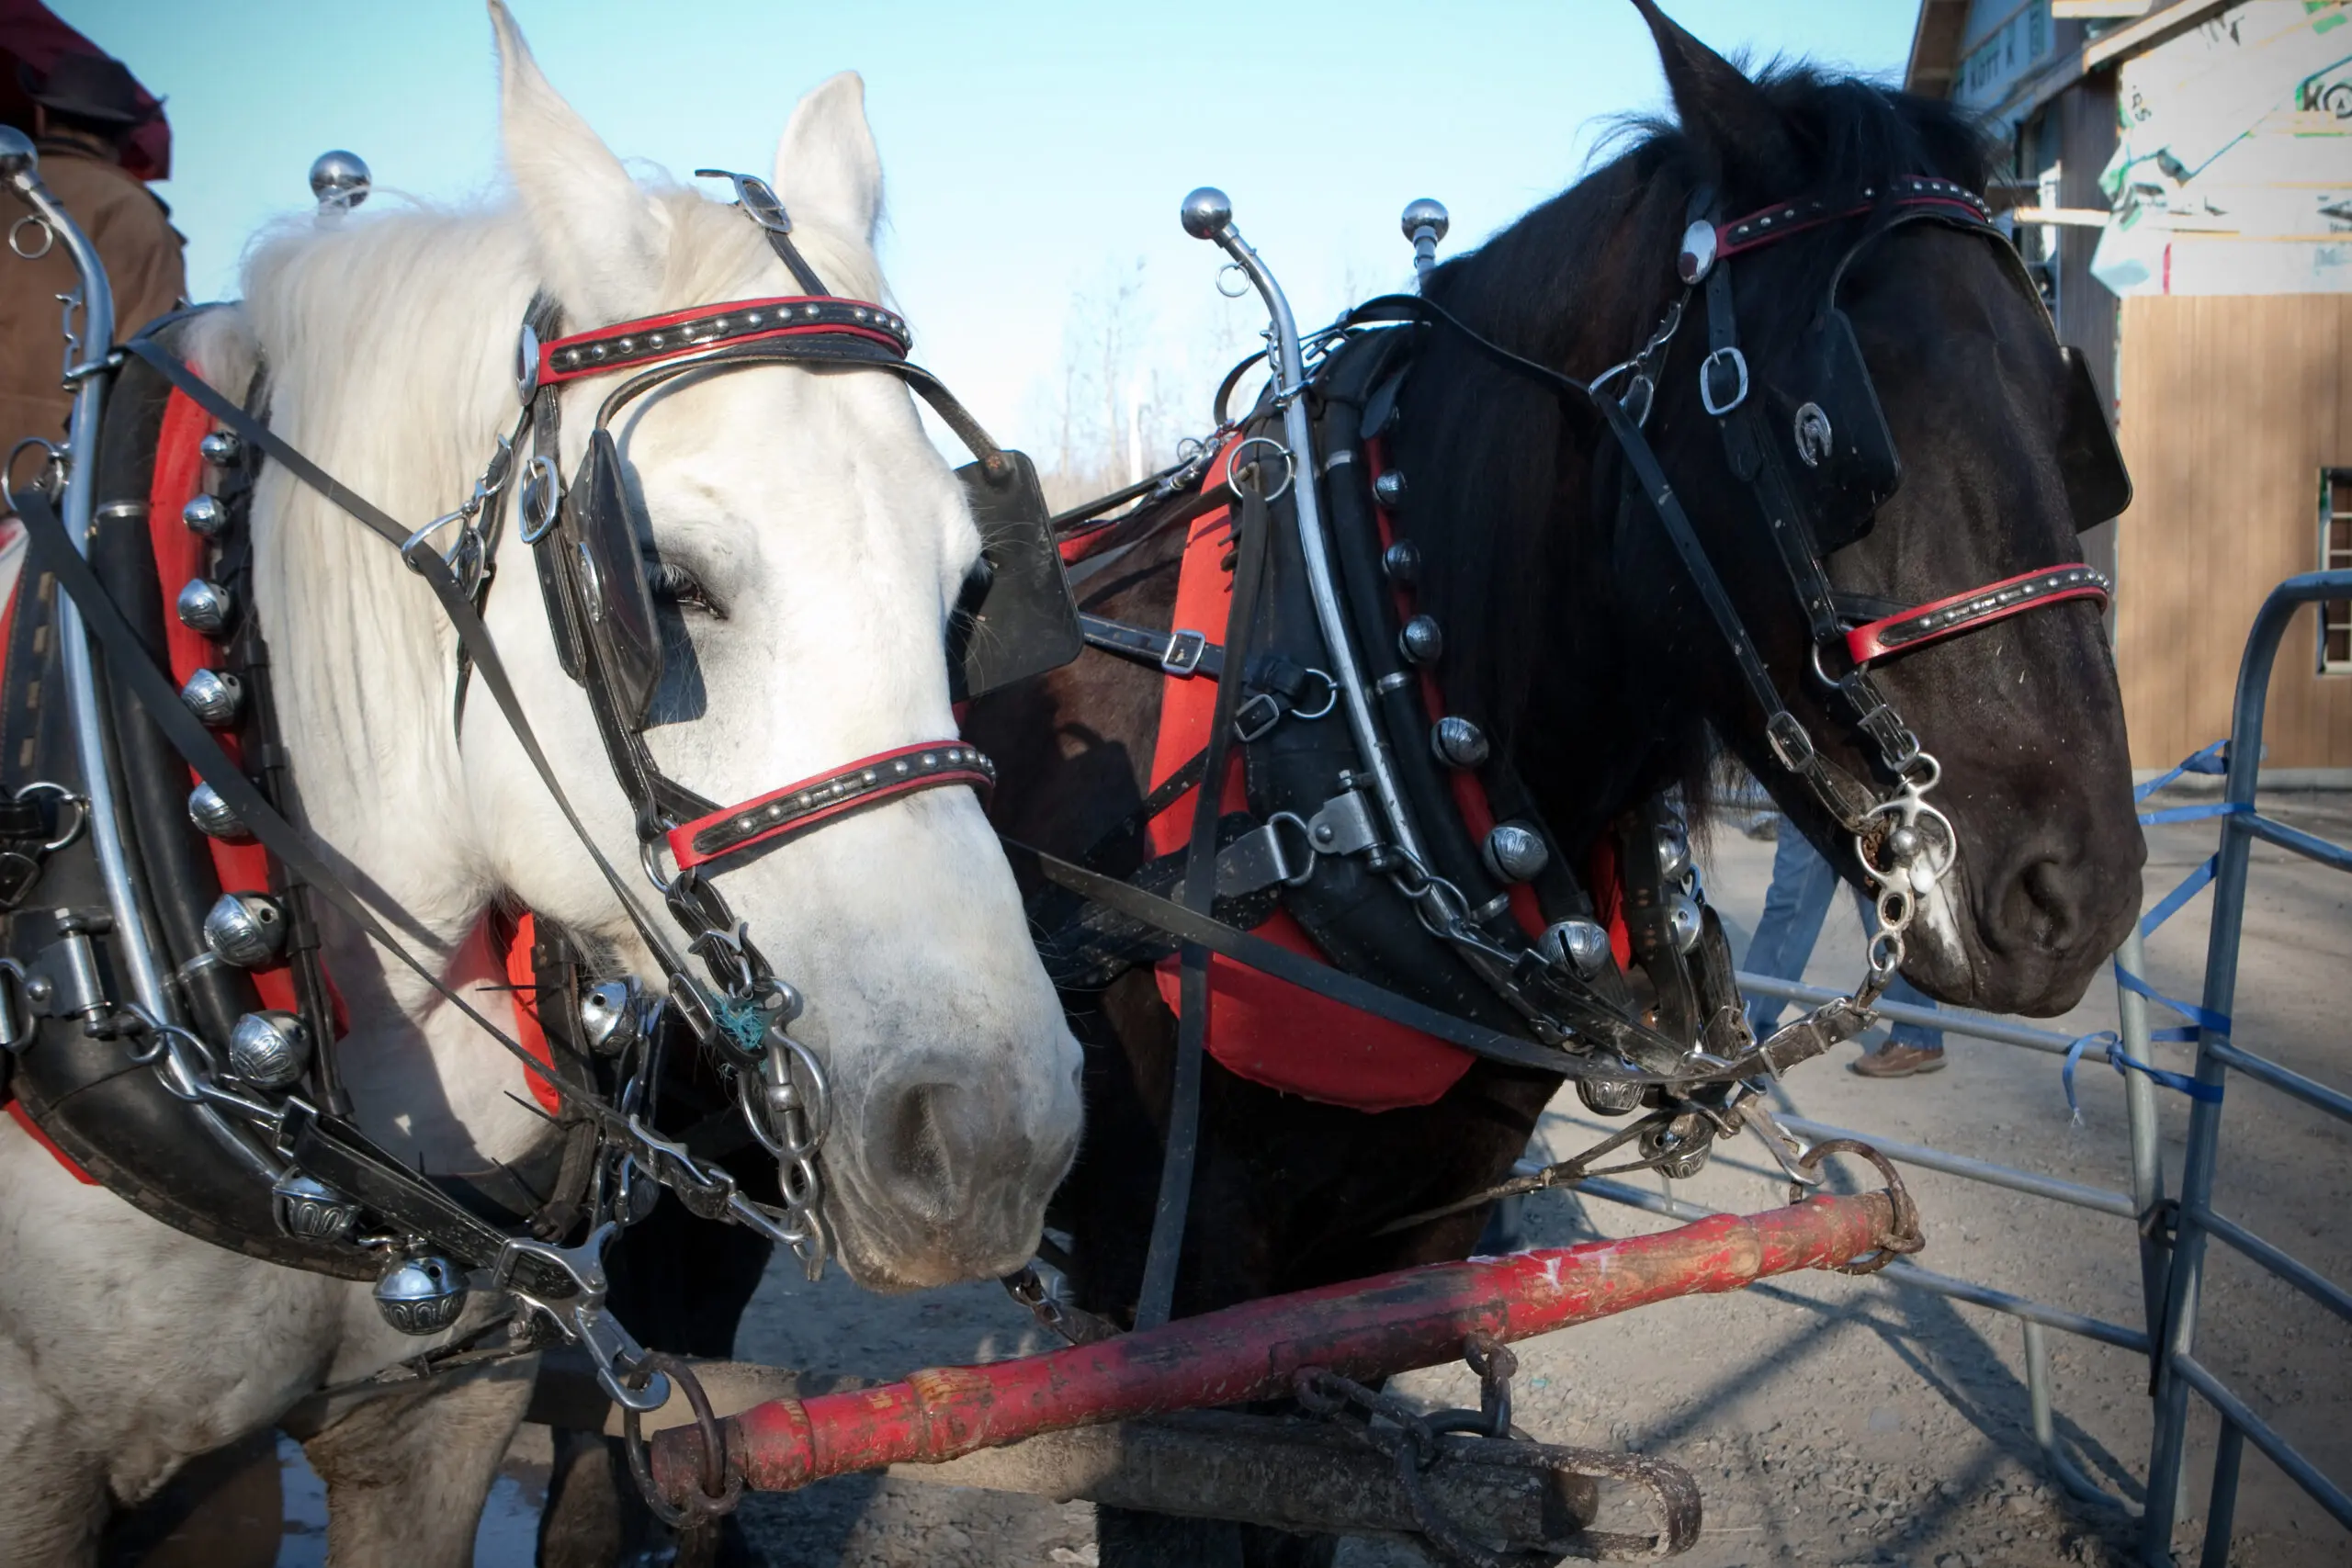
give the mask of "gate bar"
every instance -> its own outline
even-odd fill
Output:
[[[922,1371],[894,1385],[760,1404],[720,1424],[729,1463],[753,1490],[792,1490],[820,1478],[910,1461],[935,1462],[1051,1430],[1291,1395],[1298,1371],[1318,1367],[1363,1381],[1454,1359],[1473,1332],[1513,1341],[1674,1297],[1738,1289],[1764,1277],[1844,1263],[1879,1247],[1897,1224],[1893,1199],[1881,1190],[1855,1196],[1820,1195],[1752,1216],[1721,1215],[1658,1235],[1405,1269],[1366,1280],[1272,1298],[1085,1345],[984,1366]],[[660,1431],[651,1440],[654,1478],[663,1494],[681,1500],[698,1487],[703,1448],[697,1427]]]
[[[2238,1478],[2239,1445],[2227,1434],[2243,1433],[2339,1522],[2352,1529],[2352,1499],[2194,1358],[2208,1237],[2220,1233],[2211,1211],[2222,1126],[2222,1093],[2232,1067],[2340,1119],[2352,1122],[2352,1099],[2236,1046],[2230,1037],[2236,992],[2252,845],[2258,839],[2335,869],[2352,871],[2352,852],[2258,815],[2255,809],[2268,690],[2280,642],[2302,605],[2352,598],[2352,570],[2290,576],[2271,592],[2257,614],[2244,648],[2233,701],[2206,966],[2199,1016],[2196,1080],[2203,1091],[2191,1103],[2177,1225],[2157,1349],[2157,1406],[2141,1557],[2152,1568],[2170,1568],[2172,1534],[2185,1468],[2189,1393],[2193,1390],[2217,1408],[2225,1427],[2209,1512],[2206,1562],[2219,1565],[2224,1560]],[[2240,1248],[2257,1266],[2271,1260]]]

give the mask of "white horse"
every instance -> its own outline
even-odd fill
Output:
[[[808,998],[796,1032],[824,1057],[834,1089],[826,1216],[853,1278],[896,1290],[1002,1272],[1026,1259],[1079,1134],[1078,1051],[1028,941],[1015,884],[969,789],[912,795],[726,871],[720,885],[773,962]],[[682,384],[641,403],[618,435],[664,558],[700,582],[686,611],[709,716],[648,735],[659,765],[710,799],[737,800],[910,740],[955,733],[944,657],[949,615],[981,545],[957,485],[893,376],[776,366]],[[234,396],[266,361],[275,428],[332,472],[398,516],[427,519],[453,507],[514,414],[514,344],[527,301],[544,287],[574,330],[699,304],[799,292],[755,224],[690,190],[642,187],[543,78],[508,15],[493,3],[511,204],[469,212],[407,211],[275,236],[248,263],[243,307],[213,314],[194,350],[207,375]],[[0,1564],[86,1563],[110,1507],[149,1496],[184,1461],[267,1426],[321,1385],[368,1376],[426,1348],[387,1326],[364,1286],[258,1262],[194,1239],[75,1179],[10,1122],[0,1120]],[[428,592],[380,542],[271,465],[254,499],[255,598],[307,826],[435,939],[452,986],[491,998],[478,931],[495,900],[513,899],[606,945],[621,968],[654,975],[650,956],[480,690],[454,731],[455,645]],[[522,1158],[548,1135],[510,1057],[351,930],[330,928],[326,957],[352,1016],[340,1057],[367,1132],[401,1158],[438,1169]],[[465,1563],[487,1488],[528,1394],[527,1363],[366,1406],[310,1442],[327,1485],[335,1562]],[[774,177],[803,253],[835,290],[876,300],[879,168],[856,76],[837,75],[804,98],[781,139]],[[585,702],[560,669],[527,558],[514,552],[486,615],[564,786],[613,862],[631,864],[635,835]],[[573,471],[610,377],[567,389],[565,473]]]

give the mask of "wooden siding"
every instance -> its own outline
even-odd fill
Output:
[[[2135,767],[2163,767],[2227,733],[2238,660],[2255,613],[2279,579],[2318,567],[2317,483],[2323,467],[2352,467],[2352,294],[2261,297],[2136,298],[2122,302],[2120,435],[2137,498],[2118,528],[2117,652]],[[2316,612],[2304,612],[2282,644],[2269,696],[2267,767],[2352,768],[2352,676],[2317,674]]]

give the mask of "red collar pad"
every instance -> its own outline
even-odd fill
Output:
[[[2097,599],[2103,604],[2109,599],[2110,586],[2105,576],[2086,564],[2070,563],[2010,578],[1924,604],[1851,628],[1847,635],[1848,653],[1859,666],[2044,605],[2075,599]]]
[[[829,297],[790,296],[742,300],[698,307],[613,324],[547,342],[539,348],[537,385],[550,385],[625,369],[637,368],[718,346],[791,335],[825,334],[864,336],[902,356],[910,349],[910,334],[902,318],[875,303]]]
[[[985,793],[995,782],[995,765],[976,748],[956,739],[919,742],[866,757],[832,772],[808,778],[683,824],[666,836],[681,872],[772,840],[798,835],[842,816],[921,791],[950,784],[967,784]]]

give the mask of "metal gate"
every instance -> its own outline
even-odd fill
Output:
[[[2225,1565],[2244,1447],[2248,1438],[2341,1524],[2352,1530],[2352,1495],[2314,1465],[2195,1356],[2196,1336],[2209,1238],[2217,1238],[2246,1259],[2352,1323],[2352,1293],[2211,1206],[2225,1088],[2233,1071],[2344,1122],[2352,1124],[2352,1095],[2319,1083],[2233,1042],[2232,1021],[2252,844],[2257,840],[2337,870],[2352,872],[2352,852],[2259,814],[2255,800],[2268,683],[2279,643],[2298,607],[2352,597],[2352,570],[2291,577],[2272,592],[2254,624],[2241,665],[2227,755],[2219,852],[2207,864],[2215,890],[2202,1001],[2191,1013],[2198,1050],[2192,1106],[2169,1277],[2156,1324],[2156,1414],[2143,1552],[2147,1563],[2165,1566],[2183,1476],[2189,1395],[2192,1390],[2217,1411],[2222,1422],[2201,1562],[2209,1568]]]
[[[2069,1060],[2106,1061],[2123,1071],[2128,1136],[2126,1190],[2108,1190],[1787,1114],[1780,1120],[1801,1138],[1860,1138],[1897,1162],[2111,1215],[2131,1225],[2143,1282],[2143,1324],[2117,1324],[1898,1260],[1876,1277],[2005,1313],[2019,1320],[2033,1434],[2052,1477],[2081,1500],[2143,1517],[2143,1554],[2150,1568],[2167,1568],[2181,1486],[2189,1393],[2194,1390],[2222,1419],[2202,1562],[2205,1568],[2225,1568],[2244,1443],[2249,1439],[2347,1529],[2352,1529],[2352,1495],[2312,1463],[2193,1354],[2207,1241],[2211,1236],[2352,1323],[2352,1292],[2211,1207],[2225,1079],[2233,1070],[2350,1124],[2352,1098],[2233,1043],[2230,1030],[2251,846],[2256,839],[2338,870],[2352,872],[2352,851],[2263,816],[2254,807],[2267,685],[2280,639],[2298,607],[2352,597],[2352,570],[2292,577],[2275,589],[2256,620],[2242,661],[2231,737],[2135,793],[2143,798],[2187,773],[2227,773],[2221,802],[2147,812],[2144,824],[2215,818],[2222,821],[2220,851],[2151,909],[2116,953],[2120,1031],[2077,1036],[1978,1015],[1878,1003],[1886,1018]],[[2057,1438],[2046,1331],[2052,1328],[2152,1357],[2154,1435],[2145,1508],[2109,1494],[2081,1472]],[[2216,890],[2201,1004],[2193,1006],[2164,998],[2144,982],[2143,939],[2211,883]],[[2185,1093],[2193,1100],[2178,1201],[2165,1201],[2154,1097],[2159,1085]],[[1591,1179],[1575,1190],[1684,1221],[1715,1212],[1697,1203],[1604,1179]],[[1743,991],[1815,1005],[1838,993],[1742,972]],[[2196,1069],[2187,1076],[2152,1066],[2151,1040],[2197,1043]],[[2150,1030],[2151,998],[2182,1012],[2190,1027]]]

